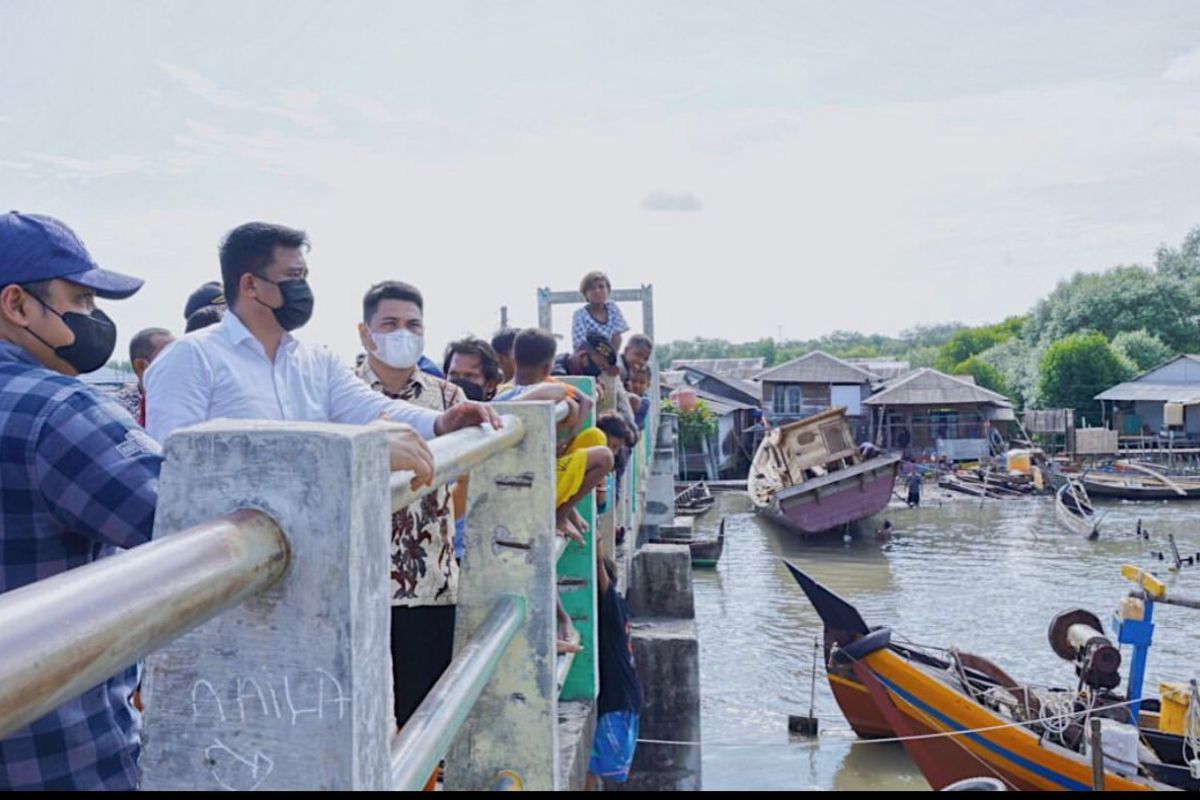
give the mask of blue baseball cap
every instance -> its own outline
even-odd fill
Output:
[[[143,286],[144,280],[102,269],[96,264],[81,241],[70,228],[60,221],[48,216],[11,211],[0,217],[0,287],[11,284],[23,284],[59,278],[90,288],[101,298],[124,299],[136,293]]]
[[[227,305],[223,289],[223,285],[219,282],[213,281],[204,284],[190,295],[185,305],[184,316],[185,321],[202,308],[211,306],[224,309]]]

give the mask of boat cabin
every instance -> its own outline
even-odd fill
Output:
[[[806,481],[842,470],[862,462],[864,457],[853,439],[844,408],[839,407],[772,429],[767,433],[751,467],[752,483],[762,487],[764,504],[767,492],[801,484]]]

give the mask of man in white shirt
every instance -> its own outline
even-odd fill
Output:
[[[146,372],[146,430],[161,443],[175,430],[207,420],[221,418],[309,421],[364,424],[383,418],[410,425],[425,439],[483,422],[499,427],[498,415],[483,403],[464,402],[440,414],[373,391],[325,348],[304,345],[289,333],[309,321],[314,299],[307,283],[308,268],[304,255],[309,243],[304,232],[277,225],[252,221],[232,230],[222,243],[220,253],[222,276],[229,311],[220,323],[181,338],[160,355]]]

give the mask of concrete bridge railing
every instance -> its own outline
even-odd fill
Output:
[[[141,697],[146,708],[141,762],[147,789],[418,789],[448,750],[446,788],[481,789],[517,784],[532,789],[560,789],[559,694],[590,702],[596,695],[594,584],[588,584],[592,626],[580,626],[587,658],[571,660],[555,656],[555,612],[558,589],[582,578],[562,577],[557,566],[574,558],[594,578],[594,534],[585,548],[566,544],[554,531],[554,427],[566,408],[545,403],[498,404],[504,429],[461,431],[432,441],[437,486],[469,473],[470,506],[457,612],[456,657],[401,734],[394,727],[389,645],[389,515],[434,489],[410,490],[408,474],[389,475],[385,437],[378,429],[320,424],[215,420],[177,433],[167,441],[154,542],[0,596],[0,736],[22,726],[139,658],[146,658]],[[636,499],[629,493],[620,513],[630,514]]]

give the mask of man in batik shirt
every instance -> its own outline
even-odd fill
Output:
[[[455,513],[451,487],[447,484],[393,515],[391,537],[391,641],[397,726],[402,727],[450,663],[452,654],[458,582],[458,569],[454,547]],[[357,374],[377,392],[440,412],[467,400],[462,388],[417,368],[423,349],[423,300],[419,290],[405,283],[388,281],[372,287],[364,298],[363,321],[358,330],[367,355]]]

